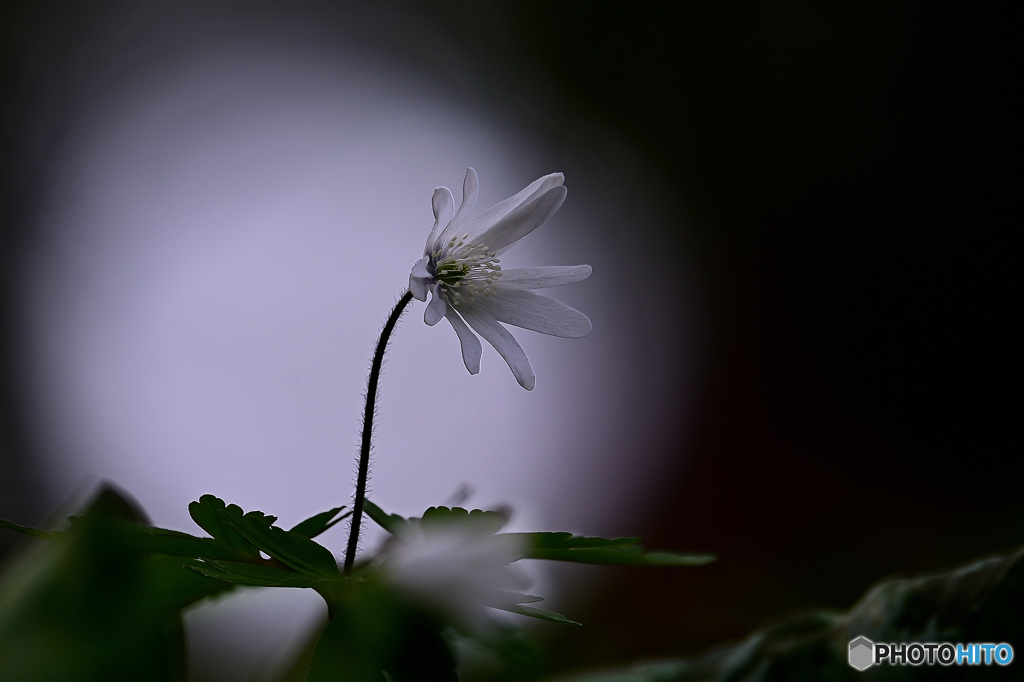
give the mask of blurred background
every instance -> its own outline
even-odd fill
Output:
[[[515,507],[514,527],[644,536],[649,546],[717,552],[719,563],[692,570],[537,572],[538,590],[585,628],[537,627],[555,670],[695,652],[803,608],[846,607],[883,575],[943,567],[1024,542],[1024,510],[1009,399],[1017,364],[1011,355],[1009,264],[1001,241],[1020,182],[1012,167],[1009,24],[953,4],[696,3],[630,12],[613,3],[409,2],[303,4],[5,3],[1,14],[0,307],[0,517],[34,524],[107,478],[133,494],[158,525],[194,531],[185,506],[204,492],[279,515],[287,525],[349,499],[364,378],[375,336],[430,231],[430,192],[447,184],[458,199],[466,165],[481,173],[480,211],[547,172],[564,171],[570,197],[556,217],[508,255],[514,264],[593,264],[591,280],[551,294],[589,313],[595,332],[578,342],[516,332],[540,377],[532,395],[519,388],[498,356],[486,350],[481,376],[466,375],[450,328],[425,328],[415,307],[397,331],[385,377],[371,497],[387,509],[411,515],[471,488],[468,505]],[[315,598],[249,593],[189,614],[196,677],[218,677],[281,655],[321,614]],[[324,539],[340,555],[345,533],[339,527]]]

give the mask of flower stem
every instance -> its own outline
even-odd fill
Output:
[[[373,358],[367,386],[356,491],[353,507],[351,526],[344,565],[344,574],[349,576],[354,562],[364,505],[376,397],[378,392],[378,382],[388,341],[396,325],[412,297],[411,291],[407,291],[396,304],[385,324],[378,340]]]

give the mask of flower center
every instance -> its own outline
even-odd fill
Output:
[[[495,252],[489,251],[486,245],[467,242],[468,233],[460,237],[453,237],[432,253],[430,262],[438,288],[444,298],[451,303],[473,302],[477,295],[489,296],[495,293],[494,281],[501,277],[501,266]]]

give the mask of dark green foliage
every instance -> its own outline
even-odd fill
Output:
[[[68,531],[41,531],[2,521],[0,526],[31,536],[37,544],[0,582],[0,680],[53,680],[183,679],[185,667],[180,612],[189,604],[237,585],[315,589],[327,602],[330,624],[289,673],[289,679],[299,679],[311,664],[310,680],[454,682],[458,677],[449,639],[455,632],[445,613],[399,592],[378,573],[382,557],[361,563],[350,576],[343,576],[331,552],[312,539],[348,516],[341,506],[313,516],[287,531],[274,525],[276,517],[230,505],[210,494],[189,505],[190,516],[213,537],[206,538],[146,525],[143,513],[128,498],[105,488],[82,516],[73,516]],[[523,558],[629,565],[675,565],[704,562],[710,558],[645,552],[636,538],[585,538],[562,532],[500,535],[520,541]],[[432,537],[456,534],[467,542],[488,542],[505,526],[507,515],[492,511],[431,506],[417,519],[388,514],[367,500],[366,513],[403,543],[429,542]],[[500,662],[491,677],[513,679],[536,666],[536,655],[509,631],[498,628],[487,638],[474,640]],[[494,590],[485,606],[554,622],[579,625],[561,614],[527,605],[543,598],[511,591]]]
[[[411,605],[380,585],[370,582],[355,590],[347,590],[338,598],[331,599],[333,615],[330,623],[318,641],[314,654],[309,680],[368,680],[381,681],[381,670],[385,670],[392,682],[453,682],[457,680],[455,659],[442,632],[444,624],[433,614]]]
[[[335,617],[320,635],[313,656],[307,682],[385,682],[382,666],[363,645],[358,636],[359,626],[348,617]]]
[[[145,525],[143,513],[129,500],[110,488],[103,488],[83,515],[69,517],[69,531],[41,531],[2,521],[0,526],[49,542],[34,546],[0,580],[0,676],[0,680],[184,680],[184,645],[180,613],[183,608],[207,596],[241,585],[296,587],[316,587],[320,581],[342,579],[331,552],[309,539],[339,521],[337,508],[315,516],[299,525],[299,531],[285,531],[272,525],[277,518],[258,512],[243,514],[241,509],[208,494],[189,506],[194,520],[214,537],[205,538]],[[339,590],[327,588],[322,593],[333,594]],[[259,556],[262,549],[271,559]]]
[[[1009,642],[1017,648],[1024,631],[1024,547],[1011,553],[987,558],[950,571],[908,578],[890,578],[877,584],[847,613],[824,611],[795,616],[756,632],[735,645],[718,648],[702,656],[566,678],[561,682],[727,682],[820,681],[828,682],[946,680],[1006,680],[1019,678],[1016,659],[1010,666],[873,666],[860,673],[847,664],[847,643],[861,634],[875,642]]]
[[[134,550],[140,553],[159,554],[178,557],[205,557],[223,559],[233,558],[232,552],[217,541],[207,538],[200,538],[178,531],[143,525],[129,521],[111,520],[111,526],[124,535],[125,541],[132,546]]]

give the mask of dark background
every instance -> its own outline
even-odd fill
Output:
[[[665,11],[639,3],[442,2],[414,10],[473,58],[488,98],[555,137],[572,138],[579,121],[599,121],[640,149],[677,198],[698,272],[703,360],[693,425],[665,450],[680,453],[673,493],[641,532],[652,546],[716,551],[721,561],[699,570],[612,571],[588,604],[573,614],[586,628],[552,632],[556,668],[693,652],[800,609],[822,606],[848,608],[871,583],[885,575],[943,567],[1024,542],[1016,403],[1017,343],[1009,246],[1002,236],[1014,228],[1019,190],[1012,90],[1020,90],[1011,52],[1012,20],[943,3],[690,3]],[[33,466],[33,444],[21,406],[14,310],[17,253],[26,236],[48,155],[89,93],[49,79],[68,72],[77,40],[92,22],[117,21],[122,4],[5,3],[0,11],[0,253],[0,516],[33,523],[49,511]],[[310,6],[328,21],[344,22],[347,10]],[[397,32],[391,49],[417,57]]]

